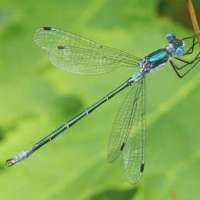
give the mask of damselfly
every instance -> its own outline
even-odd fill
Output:
[[[144,170],[145,161],[144,154],[146,133],[145,124],[145,76],[168,63],[175,72],[178,77],[182,78],[200,63],[200,51],[195,54],[191,60],[186,60],[187,55],[193,55],[198,43],[195,36],[178,39],[173,33],[169,33],[165,36],[168,42],[166,46],[155,51],[142,58],[135,57],[123,51],[105,46],[72,33],[66,32],[50,27],[44,27],[37,30],[34,36],[35,43],[42,48],[48,53],[50,61],[56,66],[61,68],[69,72],[84,74],[100,74],[112,71],[118,68],[131,68],[138,67],[138,72],[130,77],[118,87],[82,112],[71,119],[40,140],[31,147],[21,152],[7,161],[7,165],[11,166],[19,162],[28,157],[44,145],[52,140],[64,131],[92,112],[126,88],[131,88],[121,106],[114,122],[108,145],[108,161],[112,162],[122,154],[125,171],[129,180],[135,182],[139,180]],[[190,45],[184,45],[188,42]]]

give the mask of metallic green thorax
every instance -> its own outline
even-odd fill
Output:
[[[164,63],[169,59],[169,55],[168,51],[164,48],[162,49],[160,49],[152,53],[147,56],[149,62],[152,63],[152,68],[156,68],[155,67]]]

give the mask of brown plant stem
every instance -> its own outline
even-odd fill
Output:
[[[178,198],[176,193],[174,191],[172,194],[172,200],[179,200],[179,198]]]
[[[199,41],[200,44],[200,28],[199,23],[198,21],[196,12],[193,4],[193,0],[188,0],[188,7],[192,23],[195,33],[196,34]]]

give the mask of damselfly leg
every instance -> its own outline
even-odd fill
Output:
[[[188,61],[178,58],[173,58],[175,59],[182,62],[184,64],[180,66],[178,66],[174,63],[175,62],[171,60],[169,61],[172,67],[179,78],[183,78],[185,76],[200,63],[200,51],[192,61]],[[187,68],[184,72],[181,71],[184,69]]]
[[[187,50],[186,48],[186,52],[185,55],[189,55],[193,53],[195,47],[198,43],[198,41],[196,37],[196,34],[195,36],[187,37],[183,38],[182,41],[187,42],[189,41],[191,44],[189,48]]]
[[[181,58],[177,57],[173,57],[173,59],[169,60],[169,62],[177,75],[179,78],[183,78],[185,76],[200,63],[200,52],[199,50],[196,54],[196,55],[192,60],[188,60]],[[186,49],[186,53],[183,55],[186,56],[193,54],[194,51],[196,46],[199,44],[196,38],[196,36],[192,36],[192,37],[183,38],[182,40],[191,40],[191,45],[190,47]],[[178,64],[174,61],[179,61],[179,64]]]

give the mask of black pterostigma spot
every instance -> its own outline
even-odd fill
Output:
[[[43,30],[48,31],[52,30],[52,28],[50,27],[43,27]]]
[[[142,174],[144,170],[144,166],[145,166],[143,162],[140,167],[140,171]]]
[[[57,46],[58,49],[64,49],[66,48],[62,45]]]
[[[125,143],[123,143],[120,148],[120,149],[122,152],[125,146]]]

